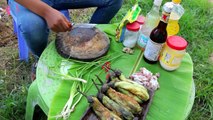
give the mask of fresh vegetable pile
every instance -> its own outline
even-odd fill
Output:
[[[87,83],[89,82],[86,80],[90,80],[91,78],[90,74],[96,70],[101,68],[101,66],[105,63],[112,62],[120,57],[123,54],[119,54],[117,53],[115,54],[107,55],[96,60],[89,62],[85,62],[72,60],[72,62],[68,60],[62,60],[60,65],[60,70],[58,73],[56,70],[57,64],[55,67],[51,68],[51,70],[48,75],[48,77],[61,79],[67,83],[64,84],[70,84],[71,86],[70,90],[70,94],[69,98],[63,108],[60,113],[57,113],[57,115],[51,116],[49,116],[49,119],[59,119],[61,118],[65,120],[70,118],[72,112],[74,112],[76,106],[80,101],[82,98],[82,94],[79,94],[78,90],[77,92],[77,87],[80,91],[85,92],[86,92],[90,89],[91,85]],[[99,71],[102,72],[104,71]],[[88,74],[87,76],[85,75]]]
[[[78,90],[81,94],[85,96],[90,104],[90,108],[85,114],[82,118],[82,120],[94,120],[99,119],[104,120],[109,119],[120,120],[124,119],[128,120],[132,120],[136,118],[142,118],[144,119],[148,110],[149,106],[148,104],[151,104],[151,99],[149,98],[153,96],[154,91],[150,91],[142,85],[141,85],[134,81],[125,77],[120,70],[112,70],[111,68],[111,71],[105,83],[101,80],[99,76],[97,76],[97,80],[100,82],[101,86],[100,88],[98,87],[99,83],[97,83],[93,80],[92,80],[94,85],[95,85],[98,90],[98,94],[95,96],[88,96],[84,93],[78,89]]]

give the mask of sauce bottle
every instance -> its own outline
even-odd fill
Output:
[[[143,57],[146,62],[152,64],[157,63],[159,56],[160,53],[163,46],[166,41],[167,37],[167,33],[166,29],[170,14],[172,10],[173,6],[173,4],[172,4],[168,2],[169,3],[164,4],[163,9],[162,16],[160,21],[157,27],[153,29],[150,35],[150,38],[147,43],[144,53]]]
[[[162,1],[163,0],[154,0],[152,8],[146,16],[145,22],[141,30],[140,31],[139,39],[138,39],[137,43],[139,47],[143,50],[144,50],[148,40],[151,32],[158,24],[160,20],[160,16],[159,12]]]

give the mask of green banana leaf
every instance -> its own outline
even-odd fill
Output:
[[[127,77],[136,71],[140,69],[140,67],[145,67],[154,73],[160,72],[160,76],[159,81],[160,85],[160,89],[156,91],[153,101],[147,116],[147,120],[182,120],[186,118],[191,109],[194,99],[194,83],[192,78],[193,68],[192,61],[189,55],[186,54],[179,69],[175,71],[171,72],[166,71],[161,68],[159,64],[151,65],[144,62],[142,58],[142,52],[136,48],[133,55],[122,54],[122,49],[123,47],[121,43],[115,42],[115,30],[118,24],[114,24],[110,25],[97,25],[97,27],[103,31],[108,35],[111,40],[110,51],[109,49],[108,55],[113,55],[118,53],[122,55],[117,59],[110,64],[112,68],[120,69]],[[60,72],[60,65],[64,59],[59,55],[56,50],[54,41],[52,41],[43,53],[39,61],[37,72],[37,78],[38,86],[44,100],[47,101],[49,108],[48,119],[51,120],[56,119],[53,117],[60,113],[63,108],[69,97],[72,82],[62,80],[62,79],[51,77],[48,75],[51,73],[51,69],[54,68],[55,72]],[[89,106],[89,104],[84,96],[76,107],[74,112],[70,114],[70,119],[79,120]],[[95,79],[95,74],[98,74],[104,81],[106,74],[100,67],[93,72],[88,71],[90,76]],[[97,95],[97,89],[93,85],[86,94],[89,95]],[[86,83],[89,87],[92,84],[91,79]],[[74,61],[68,61],[73,65],[78,64]],[[85,75],[84,78],[88,78]]]

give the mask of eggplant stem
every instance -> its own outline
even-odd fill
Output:
[[[94,80],[92,79],[93,84],[94,84],[98,91],[99,93],[100,91],[100,90]]]
[[[99,81],[102,85],[104,84],[100,77],[97,75],[95,75]]]
[[[78,92],[87,98],[88,96],[86,94],[81,91],[80,90],[78,86],[77,90]]]

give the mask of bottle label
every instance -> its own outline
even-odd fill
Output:
[[[169,48],[166,44],[165,47],[162,52],[160,56],[160,59],[161,63],[162,63],[167,66],[171,68],[175,68],[179,66],[183,57],[185,54],[185,50],[183,51],[179,51]]]
[[[123,27],[121,30],[120,42],[123,42],[124,41],[124,37],[126,29],[126,27]]]
[[[157,61],[159,57],[159,55],[163,46],[163,43],[156,43],[154,42],[150,39],[149,39],[146,46],[144,53],[145,58],[151,61]]]
[[[163,23],[168,23],[168,22],[170,15],[169,13],[163,12],[162,14],[161,21],[165,22]]]
[[[147,35],[141,34],[137,42],[137,43],[140,47],[145,48],[146,45],[149,38],[150,37],[145,36]]]

